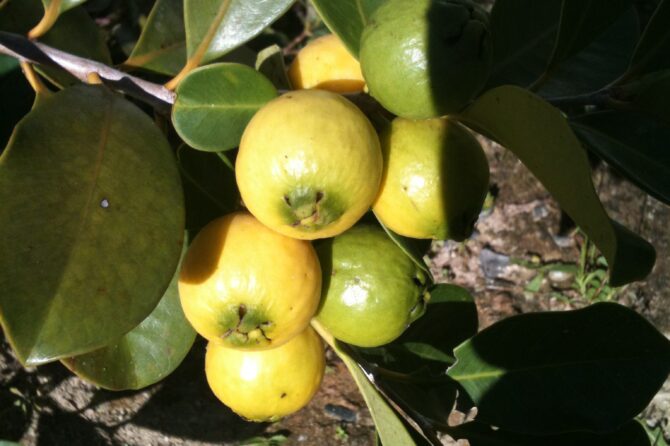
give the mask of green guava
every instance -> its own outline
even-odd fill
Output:
[[[322,241],[315,246],[321,264],[323,277],[321,303],[315,319],[336,339],[361,347],[373,347],[388,343],[400,336],[409,325],[423,314],[429,297],[427,289],[429,279],[426,273],[397,246],[379,226],[360,223],[335,238]]]
[[[362,70],[371,95],[390,111],[399,116],[415,119],[422,119],[446,115],[461,110],[480,92],[488,78],[492,60],[492,48],[486,11],[468,0],[389,0],[375,11],[361,38],[360,59]]]

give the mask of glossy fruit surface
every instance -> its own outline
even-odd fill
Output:
[[[322,341],[310,326],[288,342],[276,348],[262,351],[242,351],[211,343],[207,346],[205,369],[208,383],[215,395],[225,404],[241,416],[251,421],[274,421],[298,410],[307,404],[318,390],[323,376],[325,365],[324,351]]]
[[[331,92],[313,89],[289,92],[268,103],[256,113],[243,134],[236,162],[236,179],[243,201],[251,213],[268,227],[290,237],[309,239],[332,237],[351,227],[369,208],[377,194],[382,173],[382,156],[377,134],[365,115],[354,105],[342,96]]]
[[[267,228],[246,212],[238,212],[213,220],[197,235],[184,258],[178,284],[181,303],[186,316],[197,332],[208,340],[243,349],[267,349],[281,345],[305,329],[318,306],[321,282],[321,273],[317,256],[310,243],[281,235]]]
[[[351,55],[337,36],[332,33],[313,40],[298,52],[288,71],[289,78],[294,89],[307,89],[314,88],[332,91],[338,93],[353,93],[363,91],[365,84],[359,62]]]
[[[380,135],[384,156],[384,174],[379,194],[373,206],[373,210],[381,222],[391,230],[406,237],[443,240],[450,239],[461,241],[470,235],[483,204],[488,188],[489,172],[487,159],[479,143],[469,131],[452,119],[440,118],[419,121],[397,118]]]
[[[360,60],[364,76],[371,94],[386,108],[395,114],[407,118],[422,119],[440,116],[459,111],[481,90],[488,78],[492,56],[487,13],[478,6],[468,0],[389,0],[377,9],[363,33],[361,40]]]
[[[422,315],[429,295],[426,289],[428,280],[425,273],[390,239],[383,229],[376,225],[359,224],[337,237],[320,242],[316,247],[322,266],[324,279],[321,303],[316,316],[317,321],[332,335],[339,340],[361,347],[371,347],[385,344],[400,336],[410,323]]]

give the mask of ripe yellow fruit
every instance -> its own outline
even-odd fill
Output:
[[[382,174],[382,155],[377,134],[365,115],[353,104],[342,96],[328,91],[311,89],[289,92],[271,101],[258,111],[244,131],[236,161],[236,180],[242,198],[249,211],[265,225],[287,236],[303,239],[312,239],[332,237],[348,229],[368,210],[377,194]]]
[[[180,299],[186,317],[198,333],[209,340],[242,349],[264,349],[277,347],[304,330],[318,307],[321,283],[321,271],[316,253],[309,242],[289,238],[267,228],[246,212],[237,212],[214,220],[201,230],[192,243],[183,261],[178,283]]]
[[[325,366],[324,351],[322,341],[312,328],[308,327],[301,333],[280,347],[262,351],[242,351],[211,343],[207,347],[205,370],[209,386],[217,397],[226,405],[242,417],[252,421],[275,421],[304,407],[312,398],[320,386]]]
[[[373,206],[373,211],[384,225],[400,235],[415,238],[445,240],[443,239],[463,240],[470,235],[483,204],[488,188],[489,172],[487,159],[478,141],[463,126],[448,118],[439,118],[417,121],[397,117],[380,135],[384,157],[384,175],[380,192]]]
[[[307,89],[314,88],[327,90],[339,93],[354,93],[363,91],[365,83],[359,62],[350,54],[340,39],[334,33],[315,39],[298,52],[288,71],[289,79],[295,89]]]

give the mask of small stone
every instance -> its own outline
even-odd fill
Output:
[[[487,248],[482,248],[480,255],[480,262],[481,268],[486,278],[493,279],[503,276],[505,270],[510,264],[510,260],[509,256],[497,253]]]
[[[357,420],[357,413],[343,406],[330,404],[326,404],[324,409],[325,413],[329,416],[337,419],[344,422],[355,423]]]
[[[560,289],[567,289],[571,288],[574,281],[574,273],[562,270],[551,270],[547,275],[552,287]]]

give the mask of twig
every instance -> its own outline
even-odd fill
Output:
[[[104,64],[67,53],[37,42],[32,41],[20,35],[0,31],[0,54],[5,54],[23,61],[62,69],[83,82],[88,82],[90,73],[96,73],[105,85],[148,103],[160,112],[169,113],[171,105],[175,102],[175,93],[161,85],[146,81],[110,67]]]

